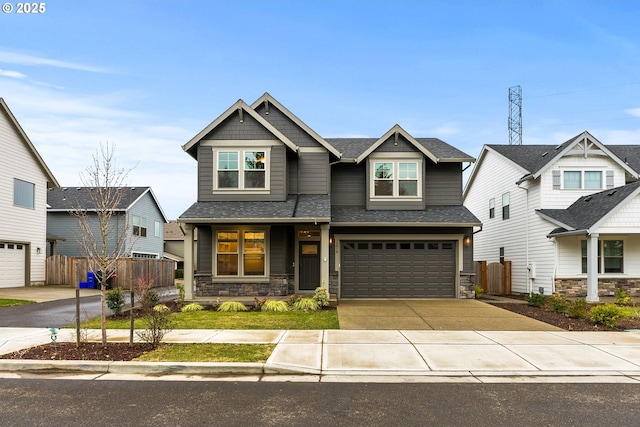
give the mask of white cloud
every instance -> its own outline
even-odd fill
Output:
[[[640,108],[632,108],[634,109],[629,109],[625,110],[625,113],[635,117],[639,117],[640,119]]]
[[[9,51],[0,49],[0,63],[6,63],[33,66],[45,66],[70,69],[82,71],[101,73],[111,73],[114,72],[106,68],[81,64],[54,59],[47,58],[39,56]]]
[[[27,77],[28,76],[24,74],[17,71],[6,70],[0,69],[0,76],[5,77],[11,78],[22,79]]]

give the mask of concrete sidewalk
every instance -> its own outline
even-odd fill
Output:
[[[23,377],[39,373],[56,372],[55,377],[91,379],[161,379],[210,380],[228,376],[234,380],[257,381],[452,382],[640,382],[640,333],[628,332],[506,331],[362,330],[174,330],[166,335],[164,342],[205,343],[264,343],[277,344],[267,363],[184,363],[0,360],[0,377]],[[17,328],[0,328],[0,355],[50,341],[49,331],[45,329]],[[129,332],[125,330],[108,330],[109,341],[127,341]],[[60,330],[58,341],[74,341],[74,330]],[[91,330],[89,340],[98,340],[101,331]]]

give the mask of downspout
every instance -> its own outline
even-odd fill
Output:
[[[530,266],[529,257],[529,218],[528,195],[528,189],[520,186],[523,183],[521,182],[516,183],[517,187],[525,191],[526,192],[525,199],[525,223],[526,237],[525,241],[526,253],[527,279],[527,290],[529,295],[533,294],[532,293],[532,283]]]

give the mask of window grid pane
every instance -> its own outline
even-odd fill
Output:
[[[564,171],[564,189],[581,189],[581,171]]]
[[[14,205],[23,207],[33,209],[35,204],[35,185],[31,183],[18,179],[14,179]]]
[[[602,189],[602,172],[598,171],[586,171],[584,175],[584,189]]]
[[[244,234],[244,275],[249,276],[263,276],[265,273],[265,233],[261,231],[246,231]]]
[[[230,231],[228,232],[217,232],[217,274],[221,276],[238,276],[238,232],[234,231]]]

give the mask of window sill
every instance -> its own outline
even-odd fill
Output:
[[[270,194],[270,189],[249,189],[245,190],[241,189],[217,189],[213,190],[212,194]]]
[[[268,283],[270,280],[270,278],[266,276],[214,276],[212,279],[212,283],[231,283],[242,282],[263,283]]]

